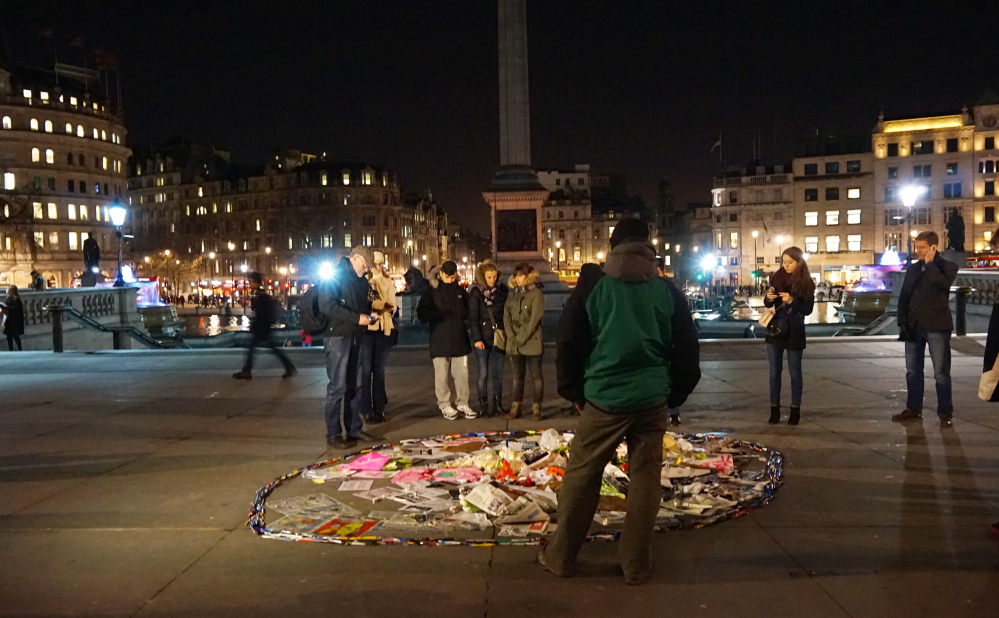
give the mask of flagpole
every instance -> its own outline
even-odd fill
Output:
[[[55,75],[55,82],[56,86],[59,86],[59,74],[57,66],[58,66],[57,42],[57,38],[55,34],[55,30],[53,27],[53,34],[52,38],[53,42],[54,62],[54,66],[53,67]]]

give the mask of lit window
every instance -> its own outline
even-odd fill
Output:
[[[50,232],[49,237],[49,246],[50,250],[57,250],[59,242],[58,233],[56,232]]]
[[[840,249],[840,236],[827,236],[825,240],[826,240],[826,252],[838,252]]]
[[[985,241],[990,241],[992,237],[992,232],[990,231],[984,231],[983,236]]]
[[[730,248],[737,249],[739,246],[739,233],[734,231],[730,233]]]
[[[65,131],[68,135],[72,135],[73,131],[73,127],[71,123],[66,123],[65,127]]]
[[[806,236],[805,239],[805,251],[810,253],[814,253],[818,252],[818,236]]]
[[[105,130],[102,130],[101,133],[101,139],[104,141],[108,140],[107,139],[107,135]]]
[[[38,131],[39,129],[39,123],[37,119],[32,118],[30,121],[29,126],[30,124],[30,129],[34,131]]]
[[[68,243],[70,251],[75,251],[79,249],[78,240],[78,232],[68,232]]]
[[[80,238],[81,246],[90,236],[90,234],[86,232],[81,232],[80,234]]]
[[[34,234],[34,239],[36,246],[40,248],[44,247],[44,237],[43,232],[36,231]]]
[[[851,225],[861,224],[861,210],[859,209],[847,210],[847,224]]]
[[[55,159],[53,150],[51,149],[46,149],[45,153],[46,163],[50,164],[54,164]]]
[[[226,202],[225,212],[227,213],[231,213],[232,211],[232,206],[231,202]]]
[[[826,211],[826,225],[839,225],[839,211]]]
[[[342,180],[344,185],[349,185],[350,183],[350,176],[349,172],[344,171],[342,175]]]
[[[212,208],[212,214],[217,214],[218,210],[217,207],[217,203],[214,203],[213,201]]]
[[[57,206],[55,203],[48,203],[47,212],[48,210],[48,219],[55,219],[58,217]]]
[[[84,137],[84,129],[82,125],[77,125],[77,136],[80,137]]]
[[[383,187],[387,186],[388,177],[388,173],[383,171],[382,176],[382,185]]]
[[[68,217],[71,221],[76,219],[76,206],[73,204],[68,204]]]
[[[190,216],[191,214],[191,210],[190,205],[186,205],[186,216]]]
[[[199,197],[203,197],[203,188],[199,186],[198,189],[198,195]]]
[[[6,172],[3,174],[4,180],[4,190],[14,190],[16,187],[16,183],[15,174],[10,172]]]
[[[74,106],[76,106],[78,105],[78,101],[76,97],[70,97],[70,104]]]
[[[293,239],[290,235],[288,238],[288,248],[289,250],[293,249]]]
[[[44,101],[48,101],[49,99],[49,93],[45,91],[41,91],[43,92],[40,92],[40,98]]]
[[[79,216],[80,220],[88,220],[88,209],[86,205],[82,204],[79,207]]]
[[[255,221],[255,231],[260,232],[261,230],[261,224],[259,219],[258,219],[256,220]]]
[[[616,226],[609,226],[608,231],[608,238],[610,238],[613,234],[615,227]]]
[[[104,221],[109,222],[110,220],[108,212],[108,207],[104,205],[103,210],[103,215]],[[100,217],[98,217],[98,220],[100,220]],[[99,208],[101,207],[96,207]]]
[[[371,184],[372,176],[371,172],[367,171],[363,172],[362,180],[364,185],[369,185]]]
[[[30,100],[32,97],[32,91],[29,89],[23,89],[22,93],[23,97]]]
[[[96,222],[97,221],[101,221],[101,207],[99,206],[95,206],[95,212],[94,210]]]
[[[848,188],[847,193],[847,199],[859,199],[861,195],[861,191],[860,188]]]
[[[12,122],[11,117],[7,116],[4,116],[2,120],[2,125],[3,129],[12,129]]]
[[[351,234],[349,233],[345,233],[344,238],[344,246],[350,248],[348,247],[352,247],[351,238]]]
[[[325,172],[321,172],[320,177],[322,187],[323,186],[327,186],[327,173]]]
[[[818,222],[818,211],[813,211],[811,212],[805,212],[805,226],[817,226]]]
[[[93,131],[93,139],[99,139],[99,134],[98,129],[94,128]]]
[[[45,132],[50,133],[52,133],[54,129],[54,126],[52,122],[53,121],[47,120],[44,123],[44,128]]]
[[[108,168],[108,161],[107,157],[103,157],[102,160],[102,166],[104,170],[107,170]]]
[[[38,202],[33,202],[33,217],[37,219],[43,218],[43,212],[42,203]]]
[[[36,148],[32,148],[31,151],[31,158],[32,162],[40,162],[40,156],[41,152],[40,149]]]
[[[861,235],[847,235],[847,241],[848,245],[847,249],[852,252],[857,251],[861,251]]]

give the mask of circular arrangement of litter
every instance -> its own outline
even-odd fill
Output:
[[[567,463],[571,458],[573,432],[539,431],[488,432],[446,435],[376,446],[289,472],[258,490],[246,524],[262,537],[285,540],[366,545],[529,545],[543,543],[557,527],[558,496]],[[697,528],[745,515],[773,499],[782,479],[783,456],[772,448],[720,434],[683,434],[668,432],[663,438],[662,499],[656,523],[657,531]],[[626,442],[621,444],[604,472],[598,508],[588,540],[617,540],[627,511],[628,459]],[[265,521],[268,510],[281,515]]]

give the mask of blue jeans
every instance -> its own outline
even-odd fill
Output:
[[[905,343],[907,398],[906,408],[914,412],[921,413],[923,408],[925,347],[929,343],[929,350],[934,369],[937,399],[937,414],[942,416],[953,414],[952,389],[950,371],[951,362],[950,331],[926,331],[916,328],[911,333],[911,340]]]
[[[494,397],[501,397],[503,388],[504,352],[497,350],[494,346],[486,345],[485,349],[480,350],[475,347],[474,351],[477,362],[477,388],[479,400],[488,400],[489,395],[488,387],[491,382]]]
[[[382,417],[387,403],[387,395],[385,385],[385,370],[391,346],[391,338],[380,331],[368,331],[362,337],[359,356],[361,380],[359,412],[363,417],[371,415],[375,417]]]
[[[360,412],[361,375],[359,369],[360,337],[341,337],[327,336],[324,340],[326,369],[329,381],[327,388],[324,410],[327,429],[327,439],[346,433],[348,437],[357,435],[363,428]]]
[[[784,344],[780,342],[767,342],[767,350],[769,362],[770,384],[770,396],[771,406],[780,406],[781,385],[783,365],[783,358],[785,350]],[[803,350],[794,350],[786,349],[791,383],[791,407],[800,407],[803,387],[803,381],[801,365]]]

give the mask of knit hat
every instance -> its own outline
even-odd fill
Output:
[[[649,227],[645,222],[639,219],[629,218],[621,221],[615,228],[611,236],[610,241],[611,248],[615,247],[626,239],[635,239],[648,240],[649,236]]]
[[[448,260],[443,263],[441,267],[441,271],[446,275],[450,277],[457,274],[457,265],[454,261]]]

